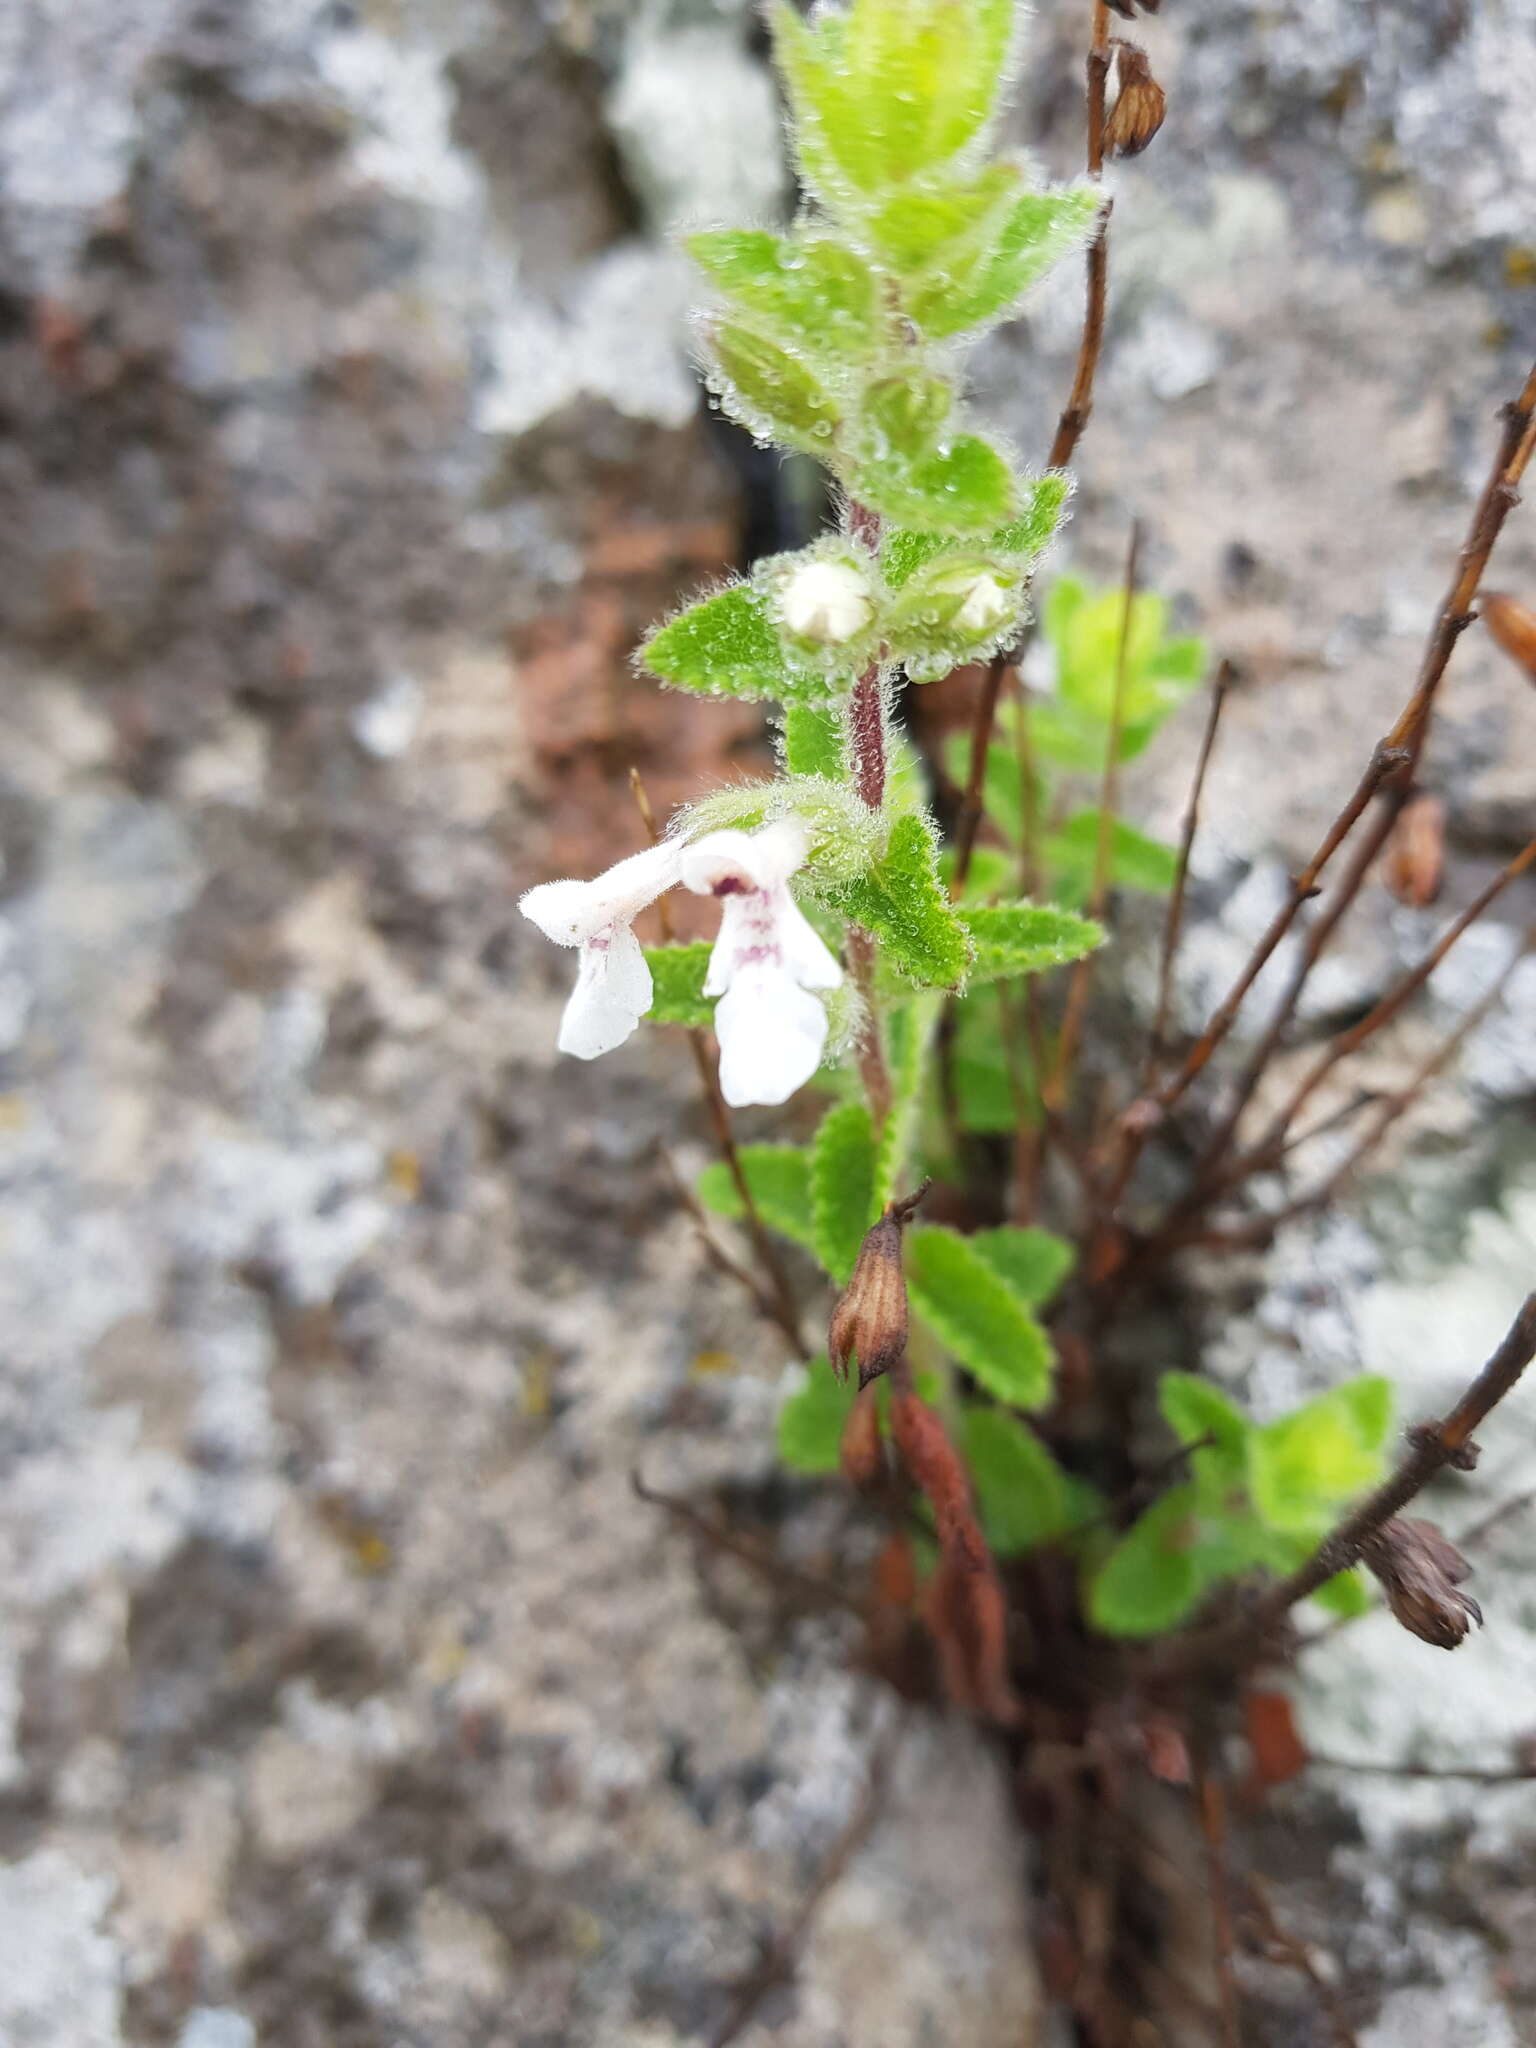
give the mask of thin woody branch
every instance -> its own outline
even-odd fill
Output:
[[[1162,938],[1156,1003],[1145,1069],[1144,1092],[1153,1089],[1162,1059],[1171,1002],[1173,973],[1182,932],[1190,858],[1198,826],[1204,787],[1223,710],[1235,673],[1230,661],[1222,660],[1212,686],[1208,712],[1182,827],[1173,889],[1169,901]]]
[[[1164,1112],[1179,1101],[1228,1035],[1246,995],[1316,889],[1318,879],[1380,790],[1390,795],[1370,835],[1370,856],[1358,862],[1327,919],[1326,940],[1357,892],[1396,815],[1390,786],[1409,787],[1426,742],[1435,699],[1457,640],[1475,616],[1470,608],[1536,445],[1536,370],[1534,366],[1517,399],[1503,409],[1504,426],[1491,474],[1479,498],[1459,559],[1456,578],[1436,616],[1412,695],[1391,730],[1384,736],[1353,793],[1294,883],[1287,902],[1276,915],[1175,1077],[1153,1098]]]
[[[1349,1184],[1428,1085],[1449,1064],[1468,1037],[1497,1006],[1516,970],[1536,947],[1536,928],[1531,931],[1483,996],[1397,1089],[1372,1104],[1351,1101],[1334,1114],[1285,1141],[1287,1154],[1363,1107],[1371,1106],[1374,1113],[1350,1150],[1322,1182],[1278,1208],[1230,1229],[1205,1230],[1194,1224],[1169,1240],[1168,1250],[1193,1242],[1216,1250],[1264,1246],[1284,1224],[1327,1207]]]
[[[1207,1196],[1227,1190],[1276,1159],[1292,1123],[1329,1073],[1396,1017],[1423,986],[1460,939],[1510,883],[1536,863],[1536,842],[1534,838],[1504,867],[1442,935],[1433,948],[1378,1001],[1362,1020],[1337,1037],[1306,1072],[1250,1152],[1233,1163],[1208,1185]]]

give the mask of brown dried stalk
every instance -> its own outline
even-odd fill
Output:
[[[1390,989],[1355,1026],[1337,1036],[1304,1075],[1250,1152],[1232,1163],[1207,1185],[1205,1200],[1215,1193],[1226,1191],[1274,1161],[1297,1114],[1328,1075],[1339,1064],[1397,1016],[1426,982],[1459,940],[1509,884],[1536,862],[1536,842],[1534,838],[1479,894],[1423,958]]]
[[[1234,1950],[1227,1851],[1226,1797],[1221,1783],[1203,1764],[1197,1775],[1196,1786],[1207,1864],[1208,1884],[1211,1900],[1215,1971],[1219,1992],[1224,2048],[1243,2048],[1233,1960]]]
[[[1356,1563],[1372,1537],[1446,1467],[1470,1471],[1477,1460],[1472,1434],[1496,1405],[1510,1393],[1536,1355],[1536,1295],[1529,1295],[1501,1344],[1445,1417],[1418,1425],[1409,1432],[1409,1449],[1393,1474],[1362,1503],[1347,1514],[1301,1566],[1273,1585],[1236,1621],[1194,1631],[1170,1642],[1159,1666],[1162,1676],[1216,1663],[1240,1663],[1263,1647],[1290,1609],[1332,1577]]]
[[[1490,476],[1479,498],[1459,559],[1457,575],[1439,610],[1411,696],[1389,733],[1383,737],[1350,798],[1293,884],[1288,900],[1276,915],[1174,1078],[1152,1099],[1165,1112],[1183,1097],[1228,1035],[1244,999],[1315,889],[1318,879],[1379,792],[1387,794],[1361,854],[1309,945],[1304,974],[1288,989],[1267,1038],[1277,1043],[1313,963],[1355,896],[1390,829],[1426,743],[1436,695],[1456,643],[1473,618],[1471,606],[1536,444],[1536,370],[1534,366],[1518,398],[1503,409],[1504,429]],[[1132,1133],[1137,1150],[1146,1136]],[[1250,1090],[1259,1076],[1243,1077]]]
[[[1192,1227],[1169,1240],[1167,1249],[1195,1241],[1212,1249],[1253,1247],[1267,1243],[1282,1225],[1328,1206],[1350,1182],[1428,1085],[1450,1062],[1466,1039],[1496,1007],[1515,971],[1536,947],[1536,930],[1532,929],[1485,994],[1399,1088],[1375,1102],[1375,1114],[1350,1150],[1323,1182],[1284,1205],[1232,1230],[1207,1232]],[[1286,1153],[1326,1131],[1346,1115],[1355,1113],[1363,1104],[1357,1100],[1287,1141]]]
[[[757,1277],[728,1253],[714,1235],[707,1216],[681,1174],[668,1148],[658,1143],[657,1153],[678,1202],[694,1223],[701,1247],[710,1263],[735,1282],[747,1293],[758,1313],[782,1332],[800,1361],[808,1362],[813,1354],[806,1344],[797,1319],[786,1317],[780,1304]]]
[[[793,1975],[796,1962],[815,1915],[828,1893],[842,1878],[879,1819],[889,1784],[901,1729],[900,1721],[893,1721],[878,1740],[868,1768],[865,1787],[849,1819],[811,1881],[794,1915],[768,1946],[758,1967],[741,1987],[726,2020],[711,2038],[710,2048],[727,2048],[741,2036],[773,1989]]]
[[[1236,673],[1230,661],[1222,660],[1212,686],[1209,708],[1181,832],[1175,879],[1163,930],[1156,1005],[1147,1056],[1143,1092],[1151,1093],[1163,1055],[1172,991],[1173,972],[1181,937],[1190,859],[1198,824],[1204,787],[1224,706]]]

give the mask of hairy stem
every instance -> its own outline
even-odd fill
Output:
[[[877,657],[854,685],[848,708],[848,732],[855,787],[861,800],[871,811],[878,811],[884,800],[887,772],[885,695],[880,663]],[[883,1124],[890,1111],[893,1094],[881,1042],[875,984],[876,947],[872,936],[860,926],[849,925],[846,942],[849,967],[862,1000],[865,1012],[857,1049],[857,1059],[870,1110],[877,1124]],[[872,551],[879,547],[880,516],[855,501],[848,506],[847,524],[850,536]]]

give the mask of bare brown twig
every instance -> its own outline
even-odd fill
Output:
[[[802,1570],[785,1561],[779,1554],[761,1550],[685,1498],[649,1486],[636,1466],[630,1473],[630,1485],[638,1500],[658,1507],[702,1537],[709,1546],[737,1558],[778,1588],[789,1587],[817,1606],[842,1608],[868,1622],[868,1610],[834,1582]]]
[[[716,1268],[743,1288],[760,1314],[782,1331],[797,1356],[807,1362],[813,1354],[806,1343],[797,1318],[786,1317],[779,1303],[758,1278],[729,1254],[713,1235],[708,1218],[684,1180],[668,1148],[658,1145],[658,1154],[678,1201],[693,1220],[704,1254]]]
[[[1162,939],[1157,996],[1143,1083],[1144,1092],[1152,1091],[1163,1055],[1172,992],[1173,972],[1181,936],[1191,853],[1198,825],[1203,791],[1222,713],[1235,673],[1231,663],[1223,659],[1213,681],[1208,712],[1182,828],[1174,885],[1169,902]]]
[[[1319,1184],[1276,1209],[1229,1230],[1191,1229],[1170,1240],[1168,1246],[1196,1242],[1215,1248],[1238,1248],[1266,1244],[1283,1225],[1331,1204],[1382,1144],[1390,1130],[1420,1097],[1427,1084],[1446,1067],[1469,1035],[1495,1009],[1515,971],[1536,947],[1536,932],[1534,928],[1481,999],[1468,1011],[1432,1053],[1419,1064],[1401,1086],[1376,1102],[1374,1115],[1347,1154]],[[1288,1153],[1362,1106],[1357,1101],[1285,1142]]]
[[[865,1787],[849,1820],[816,1873],[794,1915],[769,1946],[758,1968],[741,1988],[725,2022],[712,2038],[710,2048],[728,2048],[745,2030],[770,1992],[792,1974],[802,1945],[816,1913],[829,1891],[840,1881],[879,1818],[899,1740],[900,1723],[893,1721],[879,1739],[869,1765]]]
[[[1307,973],[1356,894],[1387,835],[1426,744],[1435,699],[1457,640],[1473,619],[1471,606],[1536,444],[1536,372],[1533,368],[1518,398],[1503,410],[1504,428],[1491,473],[1481,493],[1458,562],[1458,573],[1440,608],[1408,703],[1375,751],[1354,792],[1295,881],[1289,895],[1177,1073],[1154,1099],[1164,1112],[1180,1100],[1229,1033],[1246,996],[1312,894],[1320,876],[1379,792],[1386,797],[1351,872],[1310,941],[1303,964]],[[1277,1044],[1306,975],[1287,991],[1269,1033]]]
[[[1234,1948],[1227,1852],[1226,1808],[1224,1787],[1204,1765],[1198,1771],[1196,1788],[1207,1860],[1208,1882],[1211,1901],[1214,1956],[1225,2048],[1242,2048],[1241,2027],[1233,1965]]]

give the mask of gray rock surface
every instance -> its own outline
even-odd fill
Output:
[[[0,2036],[17,2047],[664,2048],[705,2038],[854,1808],[891,1704],[846,1672],[846,1640],[826,1617],[785,1618],[742,1568],[701,1562],[627,1476],[725,1498],[810,1570],[837,1571],[841,1512],[774,1478],[769,1437],[781,1361],[699,1257],[653,1156],[659,1134],[703,1157],[682,1060],[662,1036],[579,1070],[551,1052],[566,970],[514,916],[516,888],[630,827],[607,762],[638,758],[667,802],[757,744],[730,713],[634,703],[622,656],[647,620],[734,553],[745,517],[736,476],[702,423],[682,315],[688,291],[666,231],[687,220],[774,214],[785,174],[745,11],[414,0],[17,0],[0,14],[0,1293]],[[1529,325],[1532,9],[1239,3],[1147,25],[1174,107],[1156,150],[1117,176],[1115,317],[1068,556],[1110,575],[1131,512],[1150,520],[1153,576],[1246,673],[1214,781],[1190,984],[1217,983],[1250,912],[1325,818],[1402,693]],[[915,1717],[880,1822],[820,1917],[797,1981],[764,2004],[746,2048],[1013,2048],[1038,2033],[1023,1857],[994,1760],[963,1727]],[[1494,1112],[1531,1094],[1530,1037],[1506,1018],[1469,1050],[1478,1096],[1443,1091],[1417,1128],[1430,1206],[1278,1248],[1270,1302],[1230,1358],[1267,1399],[1437,1331],[1410,1397],[1473,1357],[1530,1258],[1531,1192]],[[1515,1883],[1530,1820],[1508,1794],[1476,1812],[1475,1881],[1367,1959],[1377,2040],[1529,2037],[1536,1984],[1490,1959],[1529,1940]],[[1536,704],[1475,635],[1460,653],[1433,770],[1453,799],[1453,850],[1467,864],[1526,836]],[[1044,447],[1075,345],[1072,277],[987,354],[983,394],[1024,447]],[[1372,1890],[1407,1825],[1442,1870],[1461,1810],[1357,1788],[1304,1825],[1367,1846],[1328,1878],[1379,1929],[1403,1913]],[[1497,1619],[1456,1672],[1483,1741],[1505,1740],[1532,1645],[1511,1528],[1485,1592]],[[1077,155],[1077,8],[1041,9],[1021,126],[1063,170]],[[1319,1672],[1306,1710],[1332,1742],[1364,1693],[1413,1687],[1423,1654],[1366,1623]],[[1379,983],[1432,924],[1371,904],[1334,1000]],[[1189,730],[1135,787],[1154,826],[1176,815]],[[1350,1728],[1364,1750],[1441,1739],[1400,1715]],[[1517,588],[1536,563],[1529,517],[1513,526],[1500,573]],[[1479,1211],[1443,1259],[1445,1206]]]

